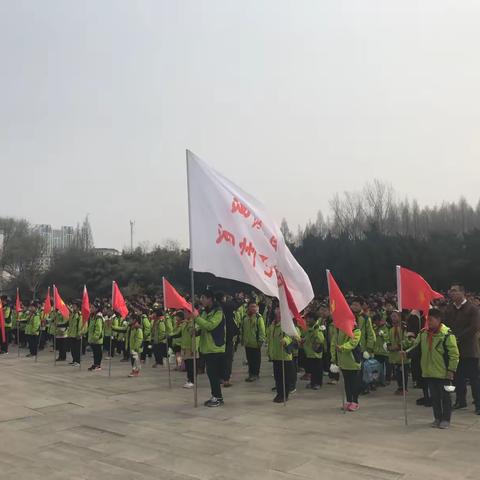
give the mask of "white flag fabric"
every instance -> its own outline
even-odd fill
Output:
[[[297,332],[293,320],[310,302],[314,296],[310,280],[305,272],[295,259],[286,245],[280,229],[261,203],[209,166],[202,160],[187,149],[187,168],[189,199],[190,239],[190,268],[197,272],[209,272],[221,277],[232,279],[252,285],[267,295],[279,298],[282,330],[289,335],[296,336]]]

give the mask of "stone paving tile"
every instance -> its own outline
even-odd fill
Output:
[[[404,425],[402,400],[393,395],[393,387],[382,389],[361,399],[361,410],[354,414],[342,414],[339,409],[341,394],[339,387],[325,386],[318,392],[306,391],[304,382],[298,381],[298,393],[292,396],[287,406],[273,404],[271,366],[263,361],[261,381],[252,385],[244,382],[245,368],[241,364],[244,352],[238,352],[234,369],[234,387],[225,391],[226,406],[216,409],[207,409],[201,404],[210,396],[206,375],[199,377],[198,408],[193,408],[193,392],[181,388],[185,380],[185,373],[172,371],[172,389],[168,389],[168,377],[166,368],[152,369],[148,362],[138,379],[127,379],[129,365],[112,359],[111,378],[108,377],[108,362],[102,372],[90,373],[85,368],[91,360],[87,358],[81,371],[64,364],[53,366],[53,353],[42,352],[37,363],[12,355],[0,357],[0,433],[2,453],[0,457],[0,478],[83,480],[111,478],[122,480],[157,478],[164,480],[299,480],[323,478],[331,480],[372,479],[478,479],[480,468],[478,452],[480,421],[471,411],[455,412],[451,430],[441,431],[429,428],[431,409],[415,406],[416,391],[412,389],[408,398],[409,426]]]

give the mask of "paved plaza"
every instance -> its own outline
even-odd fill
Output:
[[[91,373],[86,370],[90,363],[90,353],[86,357],[81,371],[62,362],[54,366],[52,352],[42,351],[37,362],[13,351],[0,357],[0,479],[33,479],[66,480],[98,479],[223,480],[381,479],[480,479],[480,419],[471,410],[454,413],[452,429],[445,431],[429,428],[431,409],[414,406],[419,390],[411,390],[408,400],[409,426],[404,425],[402,399],[393,395],[393,385],[362,398],[360,412],[344,414],[339,410],[341,396],[339,387],[326,385],[319,391],[305,390],[305,382],[298,381],[298,391],[285,406],[272,403],[272,386],[271,365],[264,360],[260,382],[253,384],[245,383],[242,351],[237,352],[233,374],[234,387],[224,391],[225,407],[210,409],[203,407],[203,401],[209,398],[208,379],[202,374],[199,381],[199,408],[193,408],[193,392],[181,388],[185,380],[184,372],[172,372],[173,388],[169,390],[167,368],[154,369],[147,363],[140,378],[127,378],[129,364],[112,361],[112,375],[108,378],[108,360],[102,372]]]

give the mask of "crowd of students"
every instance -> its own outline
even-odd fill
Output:
[[[471,388],[476,414],[480,415],[480,330],[479,299],[473,296],[467,298],[463,285],[454,284],[449,291],[450,301],[438,301],[428,312],[396,311],[394,295],[373,295],[367,298],[347,296],[356,321],[352,337],[336,328],[331,318],[327,299],[316,298],[303,313],[307,330],[297,328],[297,336],[285,335],[280,324],[280,310],[277,301],[257,293],[228,295],[207,290],[195,300],[195,313],[162,309],[162,298],[139,297],[131,300],[127,318],[116,315],[107,299],[98,299],[92,304],[90,319],[84,323],[80,310],[80,302],[71,302],[69,319],[54,311],[44,316],[41,304],[34,301],[17,315],[13,304],[7,297],[3,298],[6,338],[1,347],[1,354],[7,354],[12,343],[28,349],[27,357],[35,357],[39,351],[49,347],[58,352],[57,362],[67,361],[67,352],[71,354],[71,365],[78,368],[88,345],[93,354],[93,362],[88,371],[101,371],[104,355],[131,364],[130,378],[139,376],[147,356],[152,357],[154,369],[174,355],[176,368],[184,368],[187,374],[184,388],[193,389],[197,374],[207,371],[212,397],[204,403],[208,408],[224,405],[223,389],[232,387],[231,374],[235,352],[242,348],[248,368],[247,383],[259,380],[263,348],[273,366],[275,403],[284,403],[296,390],[299,373],[309,389],[320,390],[325,376],[333,386],[342,379],[346,397],[341,408],[349,412],[359,411],[359,398],[387,385],[393,380],[397,385],[396,394],[404,395],[411,384],[423,390],[423,396],[416,401],[418,405],[432,406],[434,417],[432,426],[444,429],[449,427],[452,409],[467,409],[467,382]],[[452,404],[449,393],[455,389],[456,401]]]

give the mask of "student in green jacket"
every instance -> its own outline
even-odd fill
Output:
[[[182,357],[185,363],[185,367],[187,374],[187,380],[183,387],[189,389],[194,387],[196,377],[196,373],[194,370],[194,356],[198,361],[199,355],[199,343],[200,337],[196,335],[191,314],[183,311],[176,311],[176,318],[181,322],[181,337],[180,341]],[[194,338],[196,343],[194,348]]]
[[[78,303],[76,302],[72,304],[70,317],[67,331],[72,359],[71,365],[76,367],[80,366],[80,346],[81,330],[83,326],[83,322]]]
[[[0,354],[8,354],[8,349],[12,339],[13,316],[12,309],[8,304],[8,300],[7,296],[2,296],[1,301],[3,307],[3,311],[5,320],[5,342],[1,342],[0,351]],[[0,340],[1,341],[1,336]]]
[[[444,429],[449,428],[451,419],[452,404],[450,396],[451,386],[459,361],[459,353],[456,338],[447,326],[442,323],[442,313],[437,309],[430,309],[428,320],[428,329],[422,330],[416,339],[413,347],[402,354],[406,357],[412,357],[416,350],[420,349],[422,376],[427,382],[431,397],[434,417],[433,427]]]
[[[373,315],[372,321],[376,337],[376,340],[374,348],[374,357],[380,364],[381,368],[379,382],[382,387],[390,384],[390,376],[391,369],[389,361],[388,340],[389,342],[389,328],[386,323],[385,316],[379,313]]]
[[[26,357],[35,357],[37,353],[38,343],[38,336],[40,331],[40,327],[41,321],[40,316],[35,305],[31,305],[29,308],[26,325],[25,326],[25,335],[28,343],[29,349],[29,354],[26,355]]]
[[[315,312],[311,311],[305,315],[305,319],[308,329],[304,334],[301,343],[303,347],[310,374],[310,383],[307,384],[307,388],[318,390],[323,384],[323,356],[325,340],[325,337],[323,332],[325,327],[318,322],[317,315]]]
[[[248,364],[248,377],[244,380],[247,382],[253,382],[259,379],[259,376],[261,364],[261,348],[265,340],[265,322],[263,318],[259,313],[257,304],[255,300],[249,300],[247,311],[241,320],[240,328],[241,336],[241,343],[245,348],[246,356]]]
[[[397,311],[393,311],[391,315],[391,326],[389,330],[387,344],[387,348],[389,352],[389,361],[393,368],[397,384],[397,389],[394,394],[403,395],[402,357],[400,352],[409,348],[413,345],[413,339],[406,331],[406,327],[402,324],[401,313]],[[411,361],[407,358],[404,363],[405,388],[408,393],[408,382],[410,370],[410,365]]]
[[[359,410],[359,403],[358,399],[361,387],[361,369],[362,355],[359,346],[362,333],[356,324],[353,331],[353,337],[349,337],[346,333],[336,328],[331,343],[331,354],[333,366],[338,366],[342,372],[346,397],[346,403],[342,405],[342,409],[353,412]]]
[[[294,340],[282,331],[280,320],[280,309],[277,302],[274,303],[273,319],[268,331],[268,355],[273,364],[273,371],[275,382],[276,395],[273,400],[274,403],[284,403],[284,398],[288,401],[290,390],[290,386],[294,384],[295,369],[293,364],[292,345]],[[285,372],[285,384],[283,380],[283,368]]]
[[[145,311],[141,316],[140,320],[143,334],[143,343],[141,355],[140,354],[141,363],[145,363],[147,355],[150,357],[152,356],[151,347],[151,336],[152,328],[150,318]]]
[[[163,365],[163,360],[166,356],[166,330],[165,319],[162,310],[158,307],[152,314],[150,318],[152,327],[152,349],[155,361],[152,367],[155,368],[160,365]]]
[[[140,373],[141,365],[140,356],[143,350],[144,342],[142,323],[142,318],[137,316],[138,315],[133,315],[131,323],[131,328],[129,334],[129,341],[130,355],[132,370],[128,377],[138,377]]]
[[[199,351],[205,357],[207,372],[210,384],[212,397],[204,403],[205,406],[212,407],[217,407],[223,405],[224,403],[221,387],[221,382],[224,372],[224,359],[226,340],[226,330],[223,310],[215,301],[214,291],[207,290],[201,295],[200,300],[204,310],[195,318],[195,323],[200,332]]]
[[[91,371],[101,371],[102,354],[102,350],[104,337],[104,322],[105,322],[103,314],[94,307],[92,310],[92,317],[90,318],[88,330],[88,342],[92,349],[94,357],[94,361],[92,365],[88,370]]]

